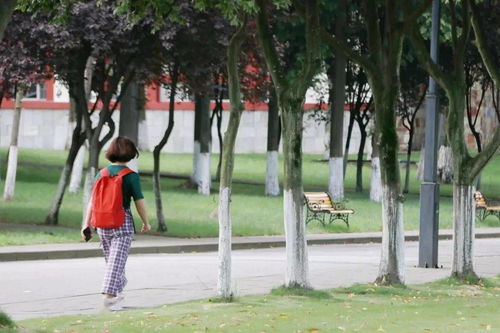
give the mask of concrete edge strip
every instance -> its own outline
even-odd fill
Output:
[[[37,260],[69,259],[99,257],[102,256],[102,249],[80,249],[78,250],[60,250],[41,252],[42,251],[22,252],[0,253],[0,262],[16,261]],[[131,247],[130,254],[146,254],[169,253],[189,253],[212,252],[217,251],[218,247],[218,243],[210,243],[206,244],[176,245]],[[308,245],[348,244],[356,244],[381,243],[381,237],[377,236],[369,236],[365,237],[339,238],[312,239],[308,240]],[[249,242],[235,242],[231,245],[233,250],[255,249],[264,248],[285,247],[285,240],[272,240],[271,241]],[[475,236],[477,238],[500,238],[500,233],[480,233]],[[404,241],[418,241],[418,235],[406,235]],[[452,239],[452,234],[443,234],[438,236],[440,240],[448,240]]]

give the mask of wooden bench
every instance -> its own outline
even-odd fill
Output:
[[[348,221],[349,215],[355,212],[351,209],[345,209],[345,201],[335,202],[331,199],[330,195],[326,192],[304,192],[305,201],[307,208],[306,225],[313,220],[317,220],[325,227],[325,220],[326,216],[329,216],[328,224],[331,224],[335,220],[343,220],[349,228],[349,223]]]
[[[480,191],[475,191],[474,197],[476,204],[476,217],[482,222],[487,216],[491,215],[496,216],[500,219],[500,202],[494,202],[487,200],[484,196]]]

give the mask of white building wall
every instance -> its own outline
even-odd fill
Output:
[[[69,120],[69,112],[65,110],[31,110],[26,109],[22,110],[19,148],[31,148],[63,150],[67,145],[68,135],[71,131]],[[267,111],[244,111],[242,116],[236,144],[236,153],[266,153],[267,141]],[[189,153],[193,151],[194,111],[177,110],[174,115],[175,125],[168,143],[164,148],[163,152]],[[145,125],[140,127],[148,129],[139,131],[141,146],[147,150],[152,151],[154,147],[161,139],[168,124],[169,111],[147,110]],[[303,152],[308,153],[315,153],[322,154],[325,150],[325,138],[328,134],[325,130],[325,124],[316,122],[305,114],[304,119]],[[5,147],[9,146],[13,115],[13,110],[0,110],[0,146]],[[215,122],[212,127],[212,152],[219,153],[219,145]],[[357,152],[359,132],[355,125],[351,146],[351,153]],[[222,131],[223,135],[227,127],[229,112],[224,110],[223,115]],[[118,132],[119,111],[116,111],[113,116],[116,125],[115,136]],[[347,132],[347,123],[348,113],[346,112],[345,133]],[[108,128],[104,126],[102,136],[107,133]],[[97,114],[95,114],[92,121],[97,121]],[[367,142],[367,151],[371,148]]]

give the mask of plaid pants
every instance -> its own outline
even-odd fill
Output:
[[[134,232],[133,218],[129,209],[127,209],[123,225],[118,228],[110,229],[97,228],[97,232],[101,241],[106,263],[106,267],[102,290],[103,295],[104,294],[116,295],[122,292],[127,282],[125,275],[125,267]]]

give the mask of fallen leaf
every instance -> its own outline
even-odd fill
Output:
[[[311,333],[316,333],[320,332],[320,330],[316,328],[310,328],[308,331]]]

